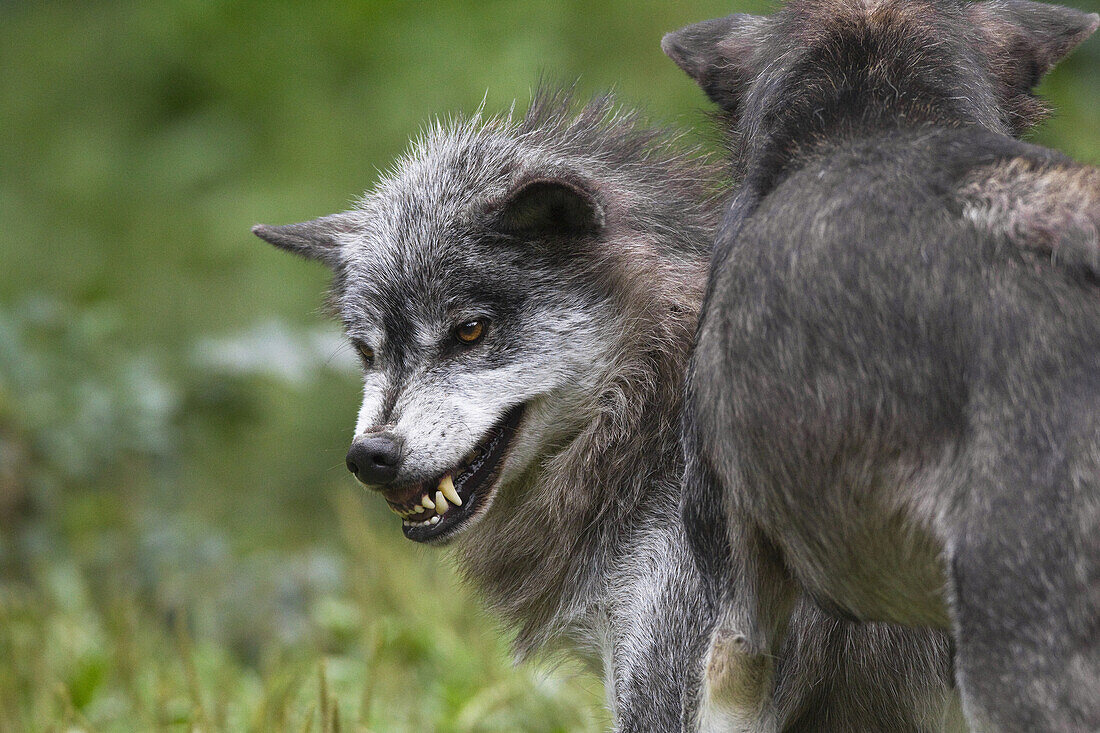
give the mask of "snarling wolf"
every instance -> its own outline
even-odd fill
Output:
[[[964,4],[943,0],[796,0],[770,17],[736,15],[691,26],[665,38],[664,48],[728,114],[740,186],[720,227],[686,395],[689,470],[684,507],[694,549],[722,595],[720,632],[739,635],[749,655],[768,656],[778,645],[799,588],[839,615],[951,630],[966,718],[975,730],[1100,731],[1100,172],[1014,138],[1044,113],[1032,90],[1053,65],[1097,28],[1097,15],[1019,0]]]
[[[679,439],[683,378],[718,217],[723,174],[664,132],[646,127],[637,115],[601,98],[574,112],[566,94],[541,94],[522,120],[474,118],[432,128],[355,209],[302,224],[256,227],[255,234],[278,246],[328,264],[335,274],[330,301],[363,358],[365,393],[347,463],[354,474],[388,501],[409,540],[452,546],[462,571],[515,631],[521,657],[540,647],[569,649],[602,670],[619,731],[669,731],[695,726],[697,689],[715,615],[688,547],[679,512],[683,455]],[[780,724],[793,726],[802,716],[858,720],[866,730],[932,730],[949,695],[949,659],[942,638],[933,634],[837,622],[807,605],[777,662],[790,672],[782,676]],[[771,680],[739,665],[738,638],[710,651],[710,668],[727,669],[725,695]]]

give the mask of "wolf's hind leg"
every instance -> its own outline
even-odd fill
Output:
[[[1008,465],[1024,466],[1011,478],[1004,476],[970,487],[974,498],[950,548],[950,593],[957,649],[956,668],[967,718],[975,730],[1022,731],[1100,731],[1100,454],[1095,433],[1089,439],[1056,441],[1059,449],[1037,459],[1026,451],[1007,458]]]
[[[781,730],[785,715],[775,705],[775,667],[793,610],[798,588],[784,566],[777,551],[754,526],[738,516],[730,517],[728,536],[730,545],[729,563],[725,568],[729,574],[724,580],[718,618],[705,661],[702,704],[700,710],[700,731],[732,730],[759,733]]]
[[[743,731],[747,733],[769,733],[780,730],[780,717],[774,707],[774,657],[769,654],[755,652],[749,648],[748,639],[738,628],[732,627],[728,619],[715,629],[705,660],[698,730],[704,733],[723,731]]]
[[[689,397],[686,405],[682,433],[686,463],[680,509],[689,545],[711,606],[716,609],[716,619],[702,667],[702,676],[692,694],[691,715],[700,731],[744,731],[748,733],[764,733],[781,729],[783,715],[775,709],[775,665],[798,590],[779,553],[742,509],[744,494],[740,486],[730,484],[731,472],[716,472],[701,450],[700,427],[694,418]],[[687,383],[688,396],[693,392],[693,375],[689,372]]]

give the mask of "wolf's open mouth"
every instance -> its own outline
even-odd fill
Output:
[[[459,465],[445,472],[436,479],[406,487],[397,492],[387,491],[392,497],[395,492],[404,496],[399,500],[387,498],[391,509],[403,518],[403,530],[406,537],[421,542],[438,539],[452,532],[473,514],[484,492],[496,479],[522,415],[524,404],[510,409],[498,424],[491,428],[479,444],[467,454]]]

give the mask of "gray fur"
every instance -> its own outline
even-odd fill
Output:
[[[352,339],[373,348],[356,435],[382,427],[402,440],[406,450],[398,484],[436,475],[468,451],[506,410],[525,401],[526,411],[498,480],[471,518],[447,539],[463,573],[515,632],[517,655],[562,649],[586,659],[604,675],[619,731],[668,731],[722,720],[723,696],[741,684],[738,649],[708,658],[720,682],[708,704],[697,708],[705,653],[716,616],[688,546],[679,511],[683,458],[679,439],[682,383],[718,215],[715,195],[723,179],[714,166],[682,152],[674,135],[644,127],[635,113],[619,112],[605,99],[572,112],[567,96],[543,94],[521,120],[475,117],[432,127],[352,212],[311,224],[257,228],[257,234],[277,245],[329,263],[335,274],[331,300]],[[835,621],[805,602],[781,654],[776,725],[804,731],[823,719],[833,730],[931,730],[937,727],[948,697],[948,656],[937,635]],[[453,322],[485,312],[493,314],[489,335],[476,348],[455,352],[446,337]]]
[[[964,5],[944,0],[803,0],[731,37],[682,33],[665,42],[729,115],[744,180],[720,229],[686,397],[689,471],[684,507],[694,549],[723,599],[717,637],[738,635],[750,658],[764,659],[782,644],[792,598],[802,590],[840,615],[949,630],[954,635],[965,716],[974,730],[1100,730],[1100,313],[1099,172],[1010,137],[1041,116],[1032,88],[1054,63],[1097,28],[1098,16],[1017,0]],[[730,48],[743,52],[730,80],[714,80],[730,62]]]
[[[271,243],[328,263],[336,273],[330,300],[352,339],[372,345],[377,363],[367,371],[357,435],[379,424],[391,425],[408,446],[403,480],[433,474],[469,450],[506,408],[522,400],[529,405],[490,501],[449,540],[463,573],[516,633],[516,653],[568,649],[604,673],[620,730],[671,730],[681,726],[683,691],[695,672],[709,628],[709,611],[679,527],[678,502],[682,461],[678,441],[681,375],[694,328],[717,211],[713,199],[720,178],[716,169],[680,151],[674,135],[646,128],[635,113],[617,111],[606,98],[572,112],[568,95],[542,94],[522,119],[473,117],[431,127],[334,231],[329,217],[319,220],[310,246],[301,245],[311,224],[256,228]],[[484,349],[459,356],[442,352],[441,339],[461,310],[494,312]]]

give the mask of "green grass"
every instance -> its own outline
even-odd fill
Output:
[[[167,588],[152,589],[160,598],[151,603],[118,566],[140,563],[139,558],[115,552],[111,577],[91,576],[75,560],[58,559],[31,569],[26,582],[0,585],[0,724],[0,730],[54,730],[125,731],[143,729],[189,730],[512,731],[590,731],[605,728],[599,683],[592,677],[561,669],[553,673],[509,665],[501,636],[436,555],[412,552],[378,533],[351,489],[332,489],[331,519],[348,572],[339,585],[300,599],[304,637],[293,643],[278,643],[281,631],[265,614],[279,613],[278,602],[295,604],[294,600],[265,598],[263,589],[219,600],[218,609],[165,607]],[[189,592],[217,591],[223,568],[207,567]],[[259,573],[302,572],[286,557],[251,565]],[[201,617],[217,612],[242,615],[258,627],[224,631],[225,620]],[[241,649],[250,640],[256,648]]]
[[[335,327],[318,313],[325,271],[267,247],[247,233],[252,223],[297,221],[338,210],[368,186],[431,116],[525,105],[540,75],[577,83],[579,96],[614,87],[661,119],[707,130],[704,97],[657,48],[662,32],[733,9],[726,0],[469,2],[189,0],[138,3],[104,0],[92,3],[0,3],[0,731],[155,730],[587,731],[607,728],[600,679],[571,667],[513,666],[503,632],[456,579],[444,553],[409,544],[386,509],[354,489],[341,464],[359,398],[357,381]],[[1043,85],[1059,114],[1037,137],[1085,161],[1100,162],[1100,41],[1093,39]],[[735,9],[760,12],[767,4],[753,0]],[[1077,7],[1100,10],[1097,0],[1073,0]]]
[[[0,731],[86,730],[91,731],[167,730],[586,731],[607,728],[599,679],[572,667],[513,666],[506,637],[458,582],[444,554],[404,540],[398,520],[379,502],[358,489],[342,465],[344,427],[320,427],[343,415],[317,415],[312,400],[345,398],[354,412],[355,376],[305,332],[261,328],[262,341],[290,351],[283,361],[309,364],[307,377],[274,369],[262,358],[243,363],[221,360],[219,342],[206,339],[190,358],[196,375],[149,349],[129,347],[119,335],[126,323],[102,308],[78,308],[41,295],[23,298],[0,312]],[[279,455],[283,441],[301,451],[297,433],[332,444],[317,448],[310,468],[293,470],[296,457]],[[240,457],[276,452],[254,472]],[[224,342],[253,344],[248,334]]]

